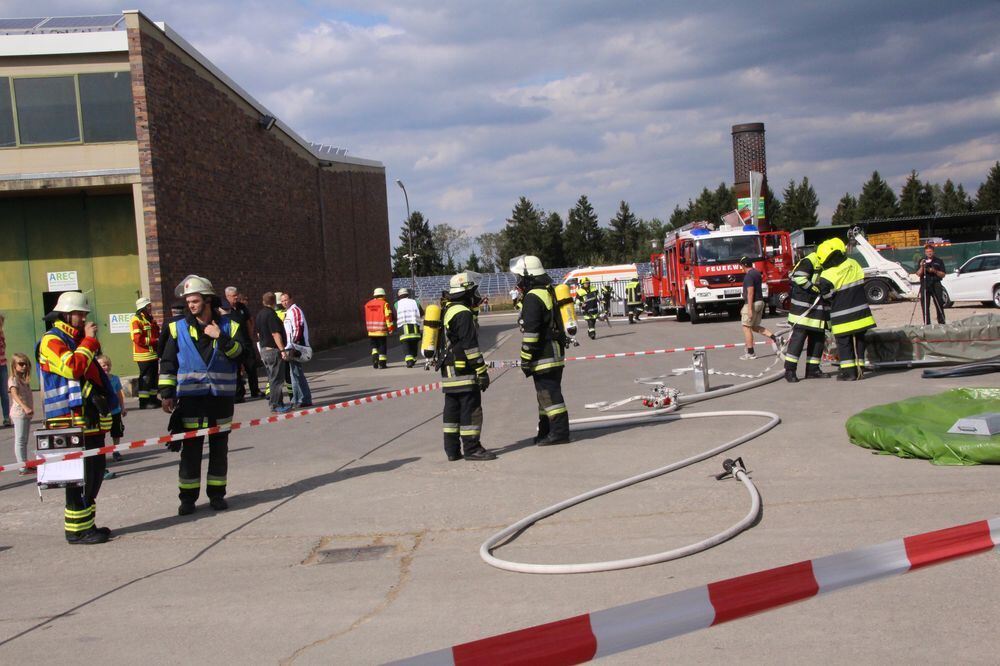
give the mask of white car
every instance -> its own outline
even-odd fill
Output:
[[[980,301],[985,305],[992,304],[1000,308],[1000,253],[989,253],[976,256],[970,259],[952,273],[945,276],[942,280],[942,286],[945,292],[944,297],[944,302],[949,305],[953,302],[962,301]]]

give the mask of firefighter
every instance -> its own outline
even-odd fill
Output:
[[[629,324],[633,323],[633,316],[635,321],[639,321],[640,317],[642,298],[640,281],[637,276],[630,279],[626,286],[626,296],[628,311],[628,316]]]
[[[97,324],[86,321],[90,308],[85,296],[78,291],[61,293],[50,316],[54,324],[42,337],[36,349],[44,408],[45,425],[47,429],[81,428],[84,432],[84,449],[102,448],[112,421],[111,412],[119,404],[116,392],[112,390],[110,380],[94,359],[102,351],[97,337]],[[110,536],[110,529],[96,526],[96,498],[102,484],[106,464],[104,454],[84,458],[84,473],[83,486],[65,487],[64,535],[68,543],[81,545],[105,543]]]
[[[423,311],[419,304],[410,295],[409,289],[404,287],[397,291],[398,299],[395,304],[396,318],[399,329],[401,343],[405,349],[405,362],[407,368],[414,368],[421,336],[420,319],[423,315]]]
[[[144,409],[148,406],[159,407],[159,401],[156,396],[158,381],[158,343],[160,335],[160,327],[152,318],[151,301],[147,298],[139,298],[135,303],[136,310],[130,321],[130,328],[133,350],[133,359],[137,364],[139,372],[138,387],[139,409]]]
[[[829,327],[829,306],[819,297],[819,289],[816,282],[822,270],[821,262],[816,252],[812,252],[801,259],[795,266],[791,275],[790,309],[787,321],[792,328],[784,355],[785,379],[791,383],[798,382],[797,374],[798,360],[804,348],[806,349],[806,364],[805,379],[826,377],[819,368],[825,343],[826,331]]]
[[[868,305],[864,287],[864,273],[859,264],[847,256],[844,242],[836,237],[821,244],[816,253],[823,265],[823,269],[816,284],[824,298],[830,302],[830,318],[831,330],[835,337],[840,363],[839,381],[854,381],[862,378],[865,359],[865,331],[877,325]]]
[[[597,289],[592,287],[590,279],[584,276],[581,280],[576,292],[576,300],[580,302],[583,313],[587,324],[589,339],[596,339],[596,323],[599,305],[598,301],[599,297]]]
[[[388,335],[395,331],[395,326],[392,314],[392,310],[386,299],[386,291],[380,287],[373,290],[373,298],[365,303],[365,317],[367,332],[370,340],[373,369],[383,369],[387,368]]]
[[[477,329],[472,309],[476,295],[476,282],[478,274],[468,271],[454,276],[450,279],[447,299],[442,318],[443,336],[438,345],[442,345],[441,361],[442,388],[445,398],[443,413],[443,435],[445,452],[449,461],[457,461],[463,458],[473,461],[496,460],[496,454],[484,448],[480,442],[483,417],[481,393],[489,387],[490,380],[482,354],[479,349]]]
[[[604,317],[610,326],[611,306],[614,291],[611,284],[605,283],[601,289],[601,295],[603,303],[604,313]]]
[[[183,319],[169,323],[165,332],[167,338],[160,364],[159,388],[163,410],[171,414],[169,431],[173,434],[217,426],[228,428],[209,437],[209,457],[206,494],[213,510],[220,511],[229,508],[225,498],[227,483],[229,426],[232,422],[238,367],[244,350],[239,341],[239,324],[227,316],[219,314],[211,305],[216,294],[210,280],[191,274],[175,290],[176,295],[185,299],[188,311]],[[195,503],[200,493],[204,436],[172,443],[171,450],[180,449],[178,515],[189,515],[195,511]]]
[[[551,279],[537,256],[522,255],[511,260],[510,271],[518,278],[518,285],[524,295],[519,324],[522,330],[521,367],[525,376],[533,378],[539,410],[538,430],[534,442],[540,446],[566,443],[570,441],[568,413],[561,390],[561,385],[564,363],[564,351],[567,338],[555,305],[555,298]]]

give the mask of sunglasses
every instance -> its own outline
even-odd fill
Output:
[[[21,362],[16,362],[15,365],[15,367],[27,367],[28,365],[27,363]]]

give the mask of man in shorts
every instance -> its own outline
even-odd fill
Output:
[[[754,350],[753,333],[756,332],[768,337],[777,349],[776,337],[767,329],[761,325],[765,305],[762,292],[762,274],[754,267],[751,259],[745,256],[738,261],[746,270],[743,285],[743,294],[744,304],[741,310],[741,322],[743,329],[746,351],[739,359],[744,360],[753,360],[757,358]]]

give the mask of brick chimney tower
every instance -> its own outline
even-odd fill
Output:
[[[763,123],[745,123],[732,126],[733,153],[734,165],[734,182],[737,198],[746,198],[750,196],[749,172],[753,170],[763,174],[763,183],[761,189],[761,197],[766,190],[767,180],[765,138],[765,129]],[[758,219],[759,228],[763,231],[767,231],[772,228],[766,219],[770,211],[765,210],[763,218]]]

